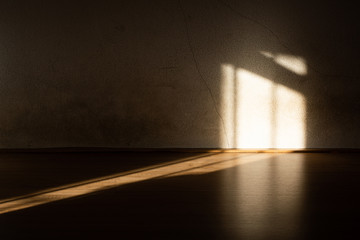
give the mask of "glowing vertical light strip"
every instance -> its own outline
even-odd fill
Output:
[[[278,85],[276,91],[276,99],[277,105],[276,112],[276,120],[277,128],[275,133],[276,143],[276,147],[281,148],[305,148],[305,100],[303,96],[299,93],[282,85]]]
[[[225,64],[221,66],[222,78],[222,88],[221,95],[222,93],[221,111],[224,121],[224,133],[221,134],[221,141],[222,147],[227,147],[231,148],[235,147],[234,144],[234,140],[236,137],[234,130],[235,129],[234,114],[234,108],[235,110],[234,101],[234,92],[236,92],[236,89],[234,89],[234,83],[235,71],[234,66],[229,64]],[[226,146],[228,142],[230,146]]]
[[[271,147],[272,132],[271,119],[273,113],[272,110],[272,93],[273,83],[269,80],[243,69],[238,69],[237,72],[236,79],[239,87],[238,92],[237,102],[236,104],[238,108],[236,112],[238,121],[237,124],[238,128],[236,133],[238,142],[240,148],[267,148]]]

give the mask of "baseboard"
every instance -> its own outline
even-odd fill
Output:
[[[315,148],[293,149],[240,149],[218,148],[115,148],[93,147],[64,147],[62,148],[20,148],[4,149],[0,149],[0,153],[62,153],[101,152],[177,152],[200,153],[356,153],[360,153],[360,149],[356,148]]]

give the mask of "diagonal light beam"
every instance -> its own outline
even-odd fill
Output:
[[[51,188],[44,191],[18,197],[6,199],[0,201],[0,214],[11,212],[61,200],[63,200],[113,188],[123,185],[133,183],[144,181],[157,178],[193,174],[202,174],[221,170],[243,164],[266,159],[280,154],[255,154],[247,155],[235,153],[224,153],[222,154],[217,154],[207,155],[200,157],[183,159],[171,164],[153,166],[143,169],[139,169],[117,175],[108,176],[100,179],[94,179],[87,181],[77,183],[56,188]]]

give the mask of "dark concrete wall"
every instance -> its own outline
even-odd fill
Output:
[[[0,148],[73,147],[236,147],[226,139],[232,134],[225,127],[227,119],[222,106],[221,66],[225,64],[244,69],[301,93],[306,100],[305,131],[305,147],[360,147],[360,127],[358,123],[360,111],[359,79],[360,71],[358,58],[359,48],[359,24],[356,15],[356,7],[349,4],[307,1],[244,1],[226,0],[196,1],[189,0],[171,1],[161,0],[107,1],[0,1]],[[299,56],[306,60],[307,74],[302,76],[290,72],[261,55],[261,51]]]

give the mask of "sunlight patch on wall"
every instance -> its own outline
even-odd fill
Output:
[[[305,148],[305,100],[303,95],[287,87],[277,84],[276,91],[276,110],[275,125],[276,123],[275,139],[276,147],[287,148],[297,147],[298,148]]]
[[[274,113],[273,94],[273,83],[269,80],[247,71],[243,69],[237,69],[236,79],[238,87],[236,95],[236,108],[233,110],[237,116],[237,120],[236,124],[238,127],[236,130],[237,147],[250,148],[266,148],[273,147],[272,137],[274,124],[272,117]]]
[[[230,148],[305,148],[305,100],[302,94],[289,88],[242,68],[236,68],[228,63],[222,66],[222,98],[221,107],[228,139],[225,141],[226,136],[222,135],[222,147],[226,147],[226,142],[230,142]]]
[[[260,53],[264,56],[273,60],[274,62],[288,70],[298,75],[299,75],[303,76],[307,74],[307,67],[305,59],[299,56],[296,56],[284,54],[275,54],[265,51],[260,51]]]

